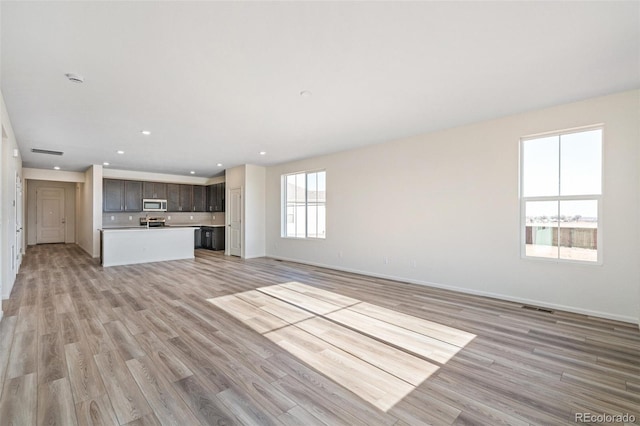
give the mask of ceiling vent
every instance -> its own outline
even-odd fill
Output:
[[[76,83],[82,83],[84,82],[84,78],[78,74],[70,73],[65,74],[65,75],[69,81]]]
[[[48,150],[40,149],[34,149],[36,148],[30,150],[32,151],[30,152],[40,154],[55,155],[59,156],[63,155],[63,152],[59,151]]]

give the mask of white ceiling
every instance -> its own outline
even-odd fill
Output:
[[[214,176],[229,167],[247,163],[267,165],[358,147],[548,106],[640,87],[640,2],[148,2],[1,2],[1,88],[26,167],[50,168],[57,164],[64,170],[79,171],[108,160],[112,168],[187,175],[193,169],[200,176]],[[30,153],[31,148],[65,151],[62,158]],[[70,83],[64,73],[82,74],[85,84]],[[304,89],[313,93],[309,98],[299,96]],[[153,132],[147,137],[139,132],[144,129]]]

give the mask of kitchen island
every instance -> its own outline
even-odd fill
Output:
[[[140,227],[102,228],[101,233],[101,263],[103,267],[123,265],[194,258],[194,234],[196,227],[190,226],[177,226],[175,227],[154,227],[150,228]]]

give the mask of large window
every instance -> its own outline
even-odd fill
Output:
[[[326,230],[326,171],[313,171],[282,175],[284,206],[283,204],[282,237],[303,238],[325,238]]]
[[[521,139],[521,204],[523,255],[527,257],[534,257],[574,261],[601,262],[601,230],[599,225],[602,191],[602,128],[598,127]]]

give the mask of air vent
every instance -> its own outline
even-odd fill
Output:
[[[553,314],[555,312],[552,310],[540,307],[527,305],[523,305],[522,308],[525,309],[530,310],[547,313]]]
[[[63,155],[63,152],[59,151],[48,150],[40,149],[34,149],[36,148],[30,150],[32,151],[30,152],[34,153],[51,155],[55,155],[59,156]]]

